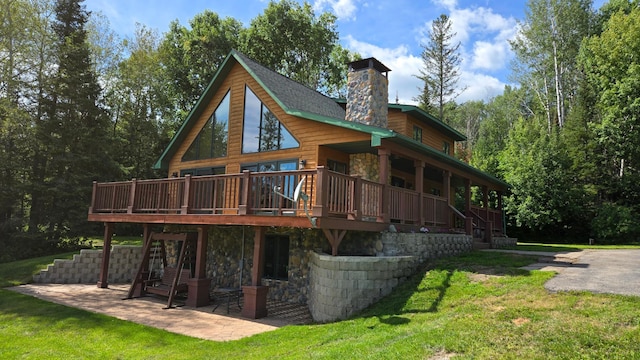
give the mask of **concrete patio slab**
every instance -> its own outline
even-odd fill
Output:
[[[309,323],[311,319],[307,309],[293,304],[268,303],[269,315],[264,319],[251,320],[240,317],[239,309],[232,307],[228,315],[226,306],[219,306],[213,314],[213,305],[196,308],[184,306],[168,309],[163,309],[166,305],[166,299],[148,296],[146,297],[123,300],[127,295],[129,284],[110,285],[105,289],[98,288],[95,284],[27,284],[6,289],[55,303],[103,314],[189,336],[213,341],[230,341],[277,329],[283,326],[296,324]]]

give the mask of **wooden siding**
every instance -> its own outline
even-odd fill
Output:
[[[289,115],[269,95],[244,69],[241,65],[236,64],[222,84],[210,103],[190,131],[185,139],[169,162],[169,174],[185,169],[226,166],[226,173],[240,173],[241,164],[287,159],[307,160],[306,168],[315,168],[318,164],[325,165],[327,156],[319,156],[319,145],[357,141],[370,141],[370,135],[347,129],[339,129],[330,125]],[[300,144],[299,148],[247,154],[242,154],[242,140],[245,85],[248,85],[251,90],[262,102],[280,121]],[[230,105],[228,129],[228,145],[226,157],[182,162],[182,157],[228,90],[230,90]],[[344,157],[335,158],[341,161]]]
[[[417,120],[398,110],[390,110],[388,118],[388,124],[389,128],[399,133],[407,136],[413,139],[413,127],[418,125],[422,130],[422,143],[431,147],[439,151],[443,151],[443,143],[448,141],[451,151],[453,151],[454,142],[452,138],[446,136],[434,128],[423,122]]]

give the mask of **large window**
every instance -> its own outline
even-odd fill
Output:
[[[230,91],[228,91],[225,96],[183,156],[181,161],[186,161],[212,158],[223,157],[227,156],[228,129],[229,113],[229,105]]]
[[[265,237],[265,259],[263,272],[263,276],[266,278],[281,280],[288,280],[289,252],[289,236],[285,235],[271,235],[267,234]]]
[[[299,147],[299,143],[276,117],[257,97],[248,87],[245,87],[245,96],[244,117],[242,147],[242,153],[252,153],[294,148]]]

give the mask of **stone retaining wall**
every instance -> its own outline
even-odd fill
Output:
[[[102,250],[96,250],[82,249],[79,254],[75,254],[71,260],[65,259],[55,259],[53,264],[48,265],[47,269],[42,270],[32,278],[34,283],[56,283],[61,284],[84,283],[95,283],[99,280],[100,268],[102,261]],[[142,246],[120,245],[114,245],[110,253],[108,283],[130,283],[137,270],[142,258]]]
[[[311,257],[310,286],[311,295],[308,304],[314,320],[320,322],[328,322],[346,318],[376,302],[383,297],[391,293],[394,288],[414,272],[417,265],[417,258],[412,256],[371,257],[359,256],[335,256],[313,253]]]

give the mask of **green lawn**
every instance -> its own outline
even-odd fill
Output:
[[[354,318],[336,323],[287,327],[241,340],[222,343],[195,339],[124,321],[46,302],[0,289],[0,358],[65,359],[69,358],[142,359],[204,358],[209,359],[346,359],[425,359],[455,355],[455,359],[573,359],[578,358],[635,359],[640,353],[640,298],[627,296],[599,295],[584,292],[550,294],[542,286],[554,274],[547,272],[518,270],[518,267],[534,262],[536,258],[500,253],[474,252],[464,256],[437,261],[403,284],[392,294]],[[11,283],[13,277],[4,266],[0,271],[0,280],[4,284]]]

